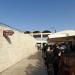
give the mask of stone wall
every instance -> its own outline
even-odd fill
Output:
[[[10,30],[14,31],[14,34],[10,36],[5,37],[4,38],[3,33],[4,32],[0,31],[0,72],[4,70],[18,62],[24,58],[28,58],[27,57],[34,54],[37,50],[36,51],[36,47],[35,43],[36,45],[36,40],[31,36],[29,34],[25,34],[22,32],[17,31],[12,29],[8,27],[4,27],[0,26],[0,30]]]

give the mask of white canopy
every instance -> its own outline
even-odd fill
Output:
[[[52,35],[48,35],[48,38],[58,38],[71,36],[75,36],[75,30],[67,30],[63,31],[51,34]]]
[[[75,30],[67,30],[63,31],[51,34],[52,35],[48,35],[48,42],[59,42],[64,41],[68,41],[74,38],[72,37],[75,37]]]

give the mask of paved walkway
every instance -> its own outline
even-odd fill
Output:
[[[0,75],[47,75],[43,62],[41,55],[41,52],[39,52],[35,53],[35,54],[30,56],[26,59],[24,59],[17,63],[11,67],[0,73]]]

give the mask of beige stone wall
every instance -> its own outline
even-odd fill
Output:
[[[0,45],[2,42],[2,46],[0,48],[0,72],[6,69],[16,63],[24,58],[26,58],[31,55],[32,55],[37,51],[35,46],[36,42],[36,40],[34,38],[27,34],[25,34],[21,32],[14,30],[13,29],[14,33],[13,35],[8,37],[9,38],[9,42],[5,37],[1,36],[0,39]],[[11,30],[10,28],[2,27],[2,30],[6,29],[10,29]],[[0,27],[1,29],[1,25]]]
[[[2,35],[3,31],[2,33],[2,28],[0,26],[0,48],[2,48],[2,37],[3,33]]]

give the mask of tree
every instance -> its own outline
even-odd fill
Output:
[[[47,30],[45,30],[41,33],[51,33],[51,31]]]
[[[27,34],[32,33],[30,31],[26,31],[23,33]]]
[[[40,33],[40,31],[33,31],[33,33]]]

